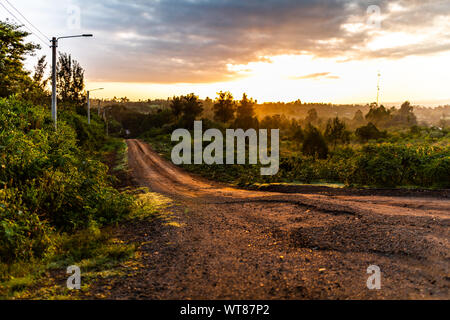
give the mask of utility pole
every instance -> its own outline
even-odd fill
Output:
[[[88,121],[89,126],[91,122],[90,109],[90,92],[93,91],[102,90],[105,88],[96,88],[98,89],[88,90],[87,93],[87,104],[88,120]]]
[[[56,66],[57,54],[58,40],[61,39],[69,38],[84,37],[91,37],[94,35],[90,34],[82,34],[82,35],[58,37],[53,37],[51,41],[52,55],[52,104],[51,109],[52,119],[54,123],[55,130],[57,130],[57,97],[56,93],[57,89],[57,83]]]
[[[380,89],[380,79],[381,75],[379,71],[378,73],[378,77],[377,88],[377,106],[379,106]]]
[[[107,138],[109,135],[109,131],[108,124],[107,115],[106,111],[107,113],[107,108],[105,108],[107,107],[103,108],[103,117],[105,122],[106,134]]]
[[[58,41],[56,37],[53,37],[51,41],[52,45],[51,44],[52,52],[52,104],[51,111],[52,119],[54,123],[55,130],[57,130],[57,107],[56,86],[56,63],[57,51]]]
[[[89,126],[91,121],[90,112],[90,91],[87,91],[87,106],[88,120],[88,124]]]

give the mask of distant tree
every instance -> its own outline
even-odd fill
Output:
[[[306,119],[305,120],[306,123],[312,123],[310,124],[317,122],[318,118],[318,114],[315,108],[308,110]]]
[[[203,111],[203,107],[201,102],[199,100],[198,96],[197,96],[193,93],[191,93],[186,96],[182,97],[183,101],[183,115],[182,119],[184,124],[186,128],[190,129],[193,128],[193,124],[197,117],[201,115]]]
[[[203,117],[210,119],[213,119],[214,117],[214,101],[210,98],[208,97],[207,96],[203,102],[203,106],[204,110],[203,113]]]
[[[326,159],[328,154],[328,147],[325,140],[323,136],[318,129],[309,124],[306,130],[303,144],[302,149],[303,154],[319,158],[320,159]]]
[[[49,79],[45,77],[45,73],[47,66],[46,60],[46,56],[44,55],[39,59],[37,64],[35,67],[35,71],[33,77],[33,79],[38,86],[43,90],[47,90],[46,89]]]
[[[393,125],[405,126],[409,127],[417,124],[417,119],[413,111],[413,108],[408,100],[401,105],[401,106],[399,110],[395,110],[394,112],[392,121]]]
[[[291,123],[283,113],[283,115],[277,114],[276,114],[272,116],[265,116],[261,121],[259,125],[260,128],[269,129],[279,129],[283,131],[290,128]]]
[[[47,65],[46,60],[46,56],[42,56],[38,61],[32,78],[33,80],[32,85],[29,86],[29,92],[26,97],[31,101],[36,104],[41,104],[41,105],[50,103],[50,95],[47,90],[47,86],[50,79],[46,75],[46,71]]]
[[[389,122],[391,118],[391,111],[387,109],[382,105],[378,107],[376,104],[371,104],[370,109],[367,115],[366,114],[366,119],[367,121],[372,123],[375,125],[384,126],[388,125]]]
[[[254,106],[257,102],[252,99],[248,99],[247,95],[244,93],[242,99],[239,104],[237,108],[237,112],[236,116],[235,125],[236,128],[241,128],[246,130],[252,128],[257,128],[258,124],[257,118],[255,117]]]
[[[291,122],[289,129],[290,133],[290,138],[297,142],[303,142],[304,138],[304,132],[298,121],[296,119],[292,119]]]
[[[356,111],[353,119],[353,122],[358,123],[362,123],[364,122],[364,118],[363,114],[361,110],[357,110],[359,111]]]
[[[83,93],[84,87],[84,70],[76,60],[73,60],[70,54],[60,53],[58,58],[57,67],[57,73],[58,93],[59,97],[62,101],[67,102],[80,103],[84,101]]]
[[[334,147],[335,148],[338,142],[339,142],[344,144],[349,142],[350,136],[350,132],[346,130],[346,124],[337,117],[333,119],[329,119],[326,126],[325,134],[325,138],[326,138],[328,142],[332,143]]]
[[[358,138],[362,141],[366,142],[373,139],[378,139],[386,137],[386,132],[380,132],[376,126],[373,123],[369,122],[368,125],[358,128],[355,133]]]
[[[224,123],[228,123],[234,119],[234,114],[236,109],[232,94],[229,92],[224,92],[220,91],[218,94],[218,98],[216,103],[214,105],[214,120]]]
[[[183,97],[176,97],[174,96],[171,101],[170,106],[171,109],[173,113],[178,120],[181,115],[182,115],[184,106],[183,99]]]
[[[32,82],[29,72],[24,69],[24,61],[27,55],[33,55],[35,50],[40,48],[40,46],[32,43],[28,43],[24,41],[25,39],[30,33],[20,30],[20,26],[6,22],[0,21],[0,97],[7,97],[13,94],[18,94],[23,95],[30,89]]]

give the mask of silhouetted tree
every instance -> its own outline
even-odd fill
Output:
[[[372,122],[374,125],[385,126],[388,124],[391,118],[391,114],[390,110],[388,110],[382,105],[378,107],[376,104],[371,104],[370,109],[367,115],[366,114],[366,119],[368,122]]]
[[[344,144],[349,142],[350,132],[347,131],[345,123],[342,121],[337,117],[333,119],[329,119],[327,123],[325,133],[325,137],[329,142],[333,144],[334,148],[335,148],[338,142],[343,143],[345,143]]]
[[[358,110],[357,112],[356,110],[353,120],[355,123],[362,123],[364,122],[364,118],[363,114],[361,110]]]
[[[203,107],[201,102],[199,100],[198,96],[197,96],[193,93],[192,93],[185,96],[183,98],[183,116],[182,120],[185,127],[189,129],[193,128],[193,124],[197,117],[201,115],[203,111]]]
[[[308,110],[307,116],[305,120],[306,123],[315,123],[318,119],[318,115],[316,109],[313,108],[313,109]]]
[[[6,22],[0,22],[0,97],[7,97],[13,94],[19,94],[23,96],[25,94],[29,91],[32,85],[32,80],[29,74],[29,72],[24,69],[24,61],[27,55],[33,55],[34,51],[41,46],[23,41],[30,33],[20,30],[20,26]]]
[[[70,54],[60,53],[58,58],[57,67],[57,71],[58,95],[61,100],[65,102],[70,102],[81,103],[84,99],[83,95],[84,85],[84,70],[76,60],[73,60]]]
[[[370,122],[365,126],[361,127],[357,129],[355,133],[358,138],[362,141],[366,142],[369,141],[367,140],[384,138],[386,136],[386,132],[380,132],[376,126],[372,123]]]
[[[290,138],[297,142],[303,142],[304,138],[304,134],[303,130],[298,121],[299,120],[293,119],[292,118],[289,130],[290,132]]]
[[[244,129],[257,128],[258,122],[255,116],[254,106],[257,102],[252,99],[248,99],[247,95],[244,93],[242,99],[239,104],[237,108],[237,113],[235,123],[235,127]]]
[[[407,101],[402,104],[400,109],[397,111],[395,111],[393,116],[392,123],[394,125],[409,126],[407,127],[412,126],[417,124],[417,119],[414,113],[413,112],[413,107],[411,106],[409,101]]]
[[[236,109],[232,94],[229,92],[224,92],[220,91],[218,94],[218,98],[216,103],[214,105],[214,120],[224,123],[228,123],[234,119],[234,114]]]
[[[183,99],[183,97],[175,97],[175,95],[171,101],[170,106],[170,107],[173,113],[178,120],[181,115],[182,115],[184,106]]]
[[[326,159],[328,154],[328,148],[325,140],[323,136],[318,129],[311,125],[308,125],[307,130],[306,128],[305,136],[302,148],[302,152],[306,155],[317,157],[320,159]]]
[[[44,55],[39,59],[37,64],[35,67],[35,73],[34,71],[33,79],[36,83],[42,90],[46,89],[49,78],[45,78],[45,73],[47,66],[46,60],[46,56]]]

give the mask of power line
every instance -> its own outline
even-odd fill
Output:
[[[12,4],[7,0],[5,0],[16,12],[36,30],[45,38],[49,41],[51,39],[42,32],[32,23]]]
[[[46,42],[46,40],[44,40],[39,36],[36,34],[26,25],[11,12],[1,1],[0,4],[15,20],[21,24],[30,31],[31,35],[32,34],[40,40],[44,46],[48,46],[48,44]]]

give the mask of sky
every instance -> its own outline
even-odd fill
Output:
[[[392,0],[388,1],[346,0],[296,0],[126,0],[0,0],[16,19],[0,5],[0,19],[19,20],[35,32],[27,39],[36,43],[49,42],[46,37],[93,33],[93,38],[61,39],[58,50],[69,53],[85,67],[86,89],[105,88],[91,93],[97,98],[127,97],[133,100],[164,98],[195,92],[202,98],[215,97],[218,90],[231,91],[237,99],[245,92],[259,101],[292,101],[344,103],[368,103],[376,101],[378,80],[380,85],[380,103],[398,103],[408,100],[415,104],[437,105],[450,103],[450,0]],[[51,50],[43,45],[42,49],[26,62],[31,71],[38,56],[45,55],[50,59]]]

